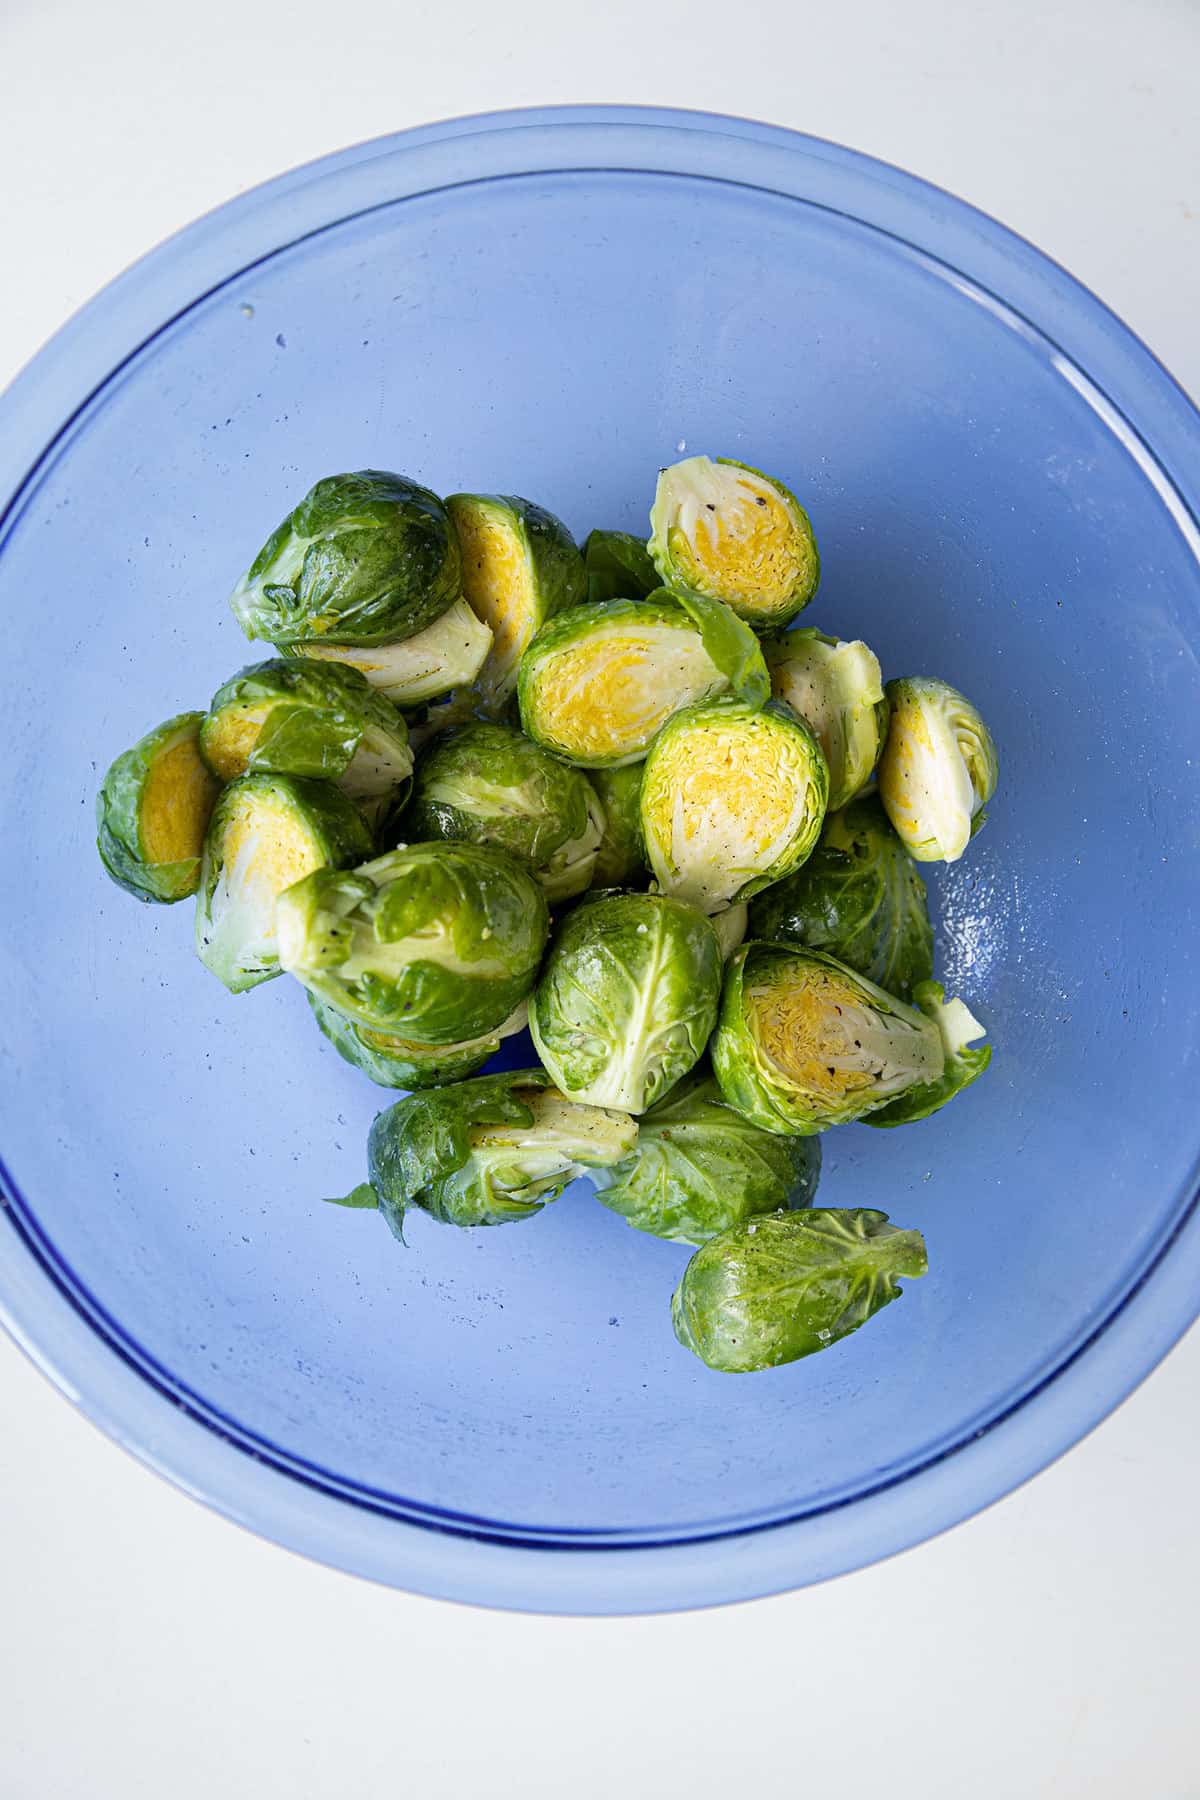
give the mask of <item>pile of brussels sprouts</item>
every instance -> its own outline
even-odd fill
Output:
[[[372,470],[320,480],[264,545],[231,597],[242,630],[276,650],[218,687],[208,710],[172,717],[111,765],[98,797],[99,852],[112,878],[143,901],[196,900],[196,953],[234,993],[286,972],[304,985],[318,1026],[339,1053],[380,1086],[408,1091],[373,1122],[368,1180],[341,1204],[379,1208],[399,1239],[410,1208],[461,1227],[529,1219],[585,1173],[602,1201],[640,1230],[697,1246],[673,1298],[676,1336],[715,1370],[757,1370],[819,1351],[854,1330],[926,1269],[924,1240],[873,1209],[815,1208],[821,1131],[856,1120],[887,1129],[925,1119],[978,1077],[991,1056],[975,1018],[933,980],[933,940],[919,862],[956,861],[982,823],[998,777],[995,747],[976,709],[955,689],[930,676],[885,682],[870,648],[792,624],[818,588],[819,558],[808,516],[783,483],[736,461],[695,456],[660,471],[648,540],[598,529],[580,551],[559,519],[519,497],[435,494],[398,475]],[[528,1025],[541,1066],[479,1075],[502,1041]]]

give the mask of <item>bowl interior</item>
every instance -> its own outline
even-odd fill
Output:
[[[1082,372],[1013,313],[910,245],[817,205],[705,178],[583,169],[476,183],[370,210],[268,258],[184,312],[91,400],[10,519],[0,558],[9,673],[0,933],[3,1153],[16,1190],[60,1264],[144,1367],[244,1443],[405,1515],[531,1538],[659,1542],[792,1517],[873,1491],[971,1438],[1053,1373],[1129,1290],[1191,1197],[1197,1146],[1196,1085],[1200,577],[1187,522],[1146,450]],[[286,979],[232,999],[193,960],[190,907],[143,909],[108,885],[92,849],[94,792],[108,760],[159,719],[197,705],[256,652],[241,639],[224,598],[267,531],[318,475],[368,464],[407,471],[443,492],[469,487],[535,496],[572,525],[643,528],[658,465],[697,451],[731,454],[782,474],[811,510],[826,570],[810,621],[872,643],[889,674],[940,673],[976,699],[998,738],[1003,775],[989,825],[957,867],[931,877],[943,977],[985,1020],[996,1048],[991,1073],[941,1117],[895,1134],[854,1127],[826,1137],[825,1203],[879,1206],[927,1233],[931,1274],[855,1339],[808,1363],[739,1381],[710,1373],[673,1343],[668,1302],[687,1252],[633,1233],[580,1187],[525,1226],[463,1234],[415,1217],[406,1252],[375,1218],[318,1204],[363,1178],[365,1130],[386,1097],[337,1059]]]

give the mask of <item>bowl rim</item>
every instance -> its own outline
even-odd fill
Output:
[[[519,1537],[481,1521],[404,1517],[355,1490],[337,1491],[179,1395],[71,1276],[1,1164],[0,1211],[8,1225],[0,1268],[0,1320],[38,1367],[108,1435],[186,1492],[260,1535],[340,1569],[423,1594],[519,1610],[601,1614],[664,1611],[752,1598],[845,1573],[932,1536],[1008,1493],[1078,1441],[1136,1387],[1200,1313],[1200,1179],[1194,1175],[1173,1220],[1126,1289],[1057,1364],[978,1430],[888,1482],[798,1517],[673,1541],[639,1543]],[[566,168],[652,170],[779,192],[866,223],[959,273],[1012,324],[1051,341],[1082,381],[1200,555],[1200,415],[1158,360],[1095,295],[1019,236],[941,189],[865,154],[781,127],[708,113],[651,107],[565,106],[473,115],[421,126],[362,143],[301,166],[230,200],[148,253],[69,319],[0,397],[0,545],[48,466],[99,393],[156,337],[200,301],[302,238],[372,209],[445,187]]]

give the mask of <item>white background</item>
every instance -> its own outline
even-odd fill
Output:
[[[1025,1490],[936,1542],[824,1588],[717,1612],[645,1620],[553,1621],[472,1611],[385,1592],[311,1565],[227,1525],[144,1471],[77,1417],[8,1343],[0,1341],[0,1800],[374,1800],[374,1796],[671,1797],[920,1796],[922,1800],[1196,1800],[1200,1792],[1194,1620],[1200,1576],[1199,1335],[1193,1334],[1112,1421]],[[1125,317],[1193,393],[1200,393],[1200,10],[1189,0],[667,0],[457,0],[211,0],[190,9],[159,0],[0,0],[0,384],[92,292],[153,243],[210,206],[293,164],[359,139],[448,114],[541,102],[640,100],[750,114],[841,140],[915,170],[992,212],[1061,260]]]

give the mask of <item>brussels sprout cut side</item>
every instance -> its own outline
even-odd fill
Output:
[[[418,708],[476,680],[492,646],[492,632],[462,598],[455,600],[434,622],[404,641],[368,648],[320,641],[289,646],[289,654],[355,667],[376,691],[399,708]]]
[[[817,849],[797,873],[761,893],[750,905],[749,937],[767,942],[796,944],[828,953],[891,994],[908,1001],[917,985],[933,976],[933,933],[928,913],[925,885],[917,868],[895,834],[877,797],[871,794],[828,816]]]
[[[529,869],[503,850],[481,844],[434,842],[401,847],[353,871],[320,870],[281,895],[276,912],[281,965],[319,998],[369,1030],[435,1046],[454,1046],[498,1031],[533,986],[549,929],[546,901]]]
[[[775,696],[791,705],[812,729],[825,755],[830,777],[829,805],[831,812],[842,807],[866,786],[874,770],[886,739],[888,711],[878,659],[860,639],[847,643],[808,628],[783,633],[764,648]]]
[[[699,1244],[760,1213],[810,1205],[816,1191],[820,1172],[820,1142],[818,1138],[784,1137],[756,1127],[726,1104],[711,1073],[693,1072],[640,1119],[637,1143],[631,1154],[591,1177],[601,1201],[637,1229],[665,1238]]]
[[[492,631],[492,649],[478,676],[477,693],[481,710],[489,717],[499,717],[514,692],[521,655],[542,623],[564,608],[580,603],[586,596],[587,580],[582,557],[566,526],[550,512],[518,496],[464,494],[451,495],[446,504],[461,547],[463,592],[474,613]]]
[[[527,1006],[523,1001],[496,1031],[466,1042],[437,1046],[423,1044],[392,1034],[374,1031],[345,1016],[310,991],[307,996],[319,1028],[341,1056],[380,1086],[410,1090],[442,1086],[475,1074],[498,1050],[502,1040],[523,1030],[527,1023]]]
[[[919,861],[957,861],[986,819],[986,808],[996,789],[999,763],[993,740],[977,710],[964,696],[944,682],[932,678],[918,677],[889,682],[886,690],[891,708],[889,730],[878,773],[880,795],[891,823],[910,854]]]
[[[774,1367],[829,1348],[900,1296],[899,1278],[918,1278],[927,1272],[927,1255],[921,1233],[892,1226],[886,1213],[870,1209],[821,1209],[772,1214],[740,1224],[703,1244],[690,1261],[672,1301],[673,1324],[678,1341],[716,1371],[742,1373]]]
[[[479,721],[438,738],[422,755],[404,825],[405,835],[414,840],[448,839],[495,844],[530,863],[550,903],[556,905],[589,887],[604,829],[603,807],[584,773],[565,765],[511,727]]]
[[[97,851],[113,882],[143,901],[170,904],[194,894],[200,881],[200,860],[208,824],[219,788],[199,754],[199,732],[204,715],[193,711],[169,719],[116,759],[105,775],[96,802]]]
[[[232,992],[246,991],[280,972],[276,925],[277,901],[282,892],[314,870],[343,868],[370,853],[371,837],[355,805],[329,783],[277,774],[251,773],[225,787],[214,810],[204,845],[196,909],[195,944],[200,959]]]
[[[794,496],[781,482],[739,462],[698,456],[661,470],[651,517],[649,552],[664,584],[674,590],[688,591],[723,602],[751,624],[764,628],[785,624],[810,602],[819,584],[820,562],[809,518]]]
[[[530,1005],[530,1027],[540,1058],[561,1090],[579,1100],[636,1114],[644,1112],[700,1059],[715,1022],[721,983],[720,949],[711,924],[695,910],[668,896],[645,894],[606,894],[582,901],[558,928]]]
[[[678,712],[656,737],[645,764],[640,803],[642,830],[650,867],[661,889],[713,914],[796,870],[814,848],[825,814],[828,778],[824,757],[810,729],[785,705],[774,701],[761,711],[726,697]]]
[[[617,1161],[633,1150],[638,1126],[628,1115],[574,1102],[556,1090],[542,1069],[483,1077],[400,1101],[375,1119],[368,1141],[369,1184],[346,1198],[355,1207],[377,1203],[394,1233],[402,1242],[405,1213],[415,1206],[442,1222],[463,1227],[497,1225],[534,1216],[582,1172]]]

